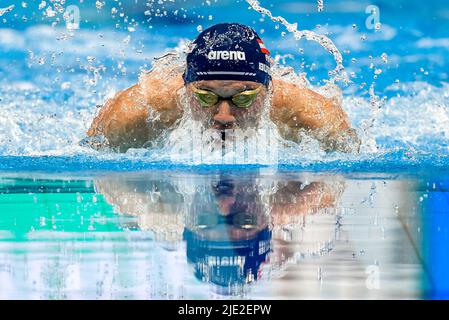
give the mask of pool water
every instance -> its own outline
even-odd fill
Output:
[[[152,1],[148,6],[145,1],[117,4],[107,2],[99,8],[94,0],[76,4],[81,14],[80,29],[68,30],[60,13],[48,16],[47,7],[40,8],[37,2],[25,2],[26,6],[16,5],[11,12],[4,13],[0,22],[0,169],[50,169],[57,165],[69,170],[82,167],[89,161],[89,169],[103,168],[105,161],[119,162],[118,169],[125,169],[137,162],[149,166],[156,162],[186,164],[186,159],[178,160],[171,150],[142,152],[132,151],[126,156],[98,153],[77,143],[84,138],[99,105],[116,92],[136,83],[141,71],[151,68],[154,58],[173,50],[180,52],[186,40],[191,40],[203,29],[212,24],[227,21],[237,21],[254,27],[281,66],[293,66],[296,73],[305,73],[311,86],[318,88],[329,80],[327,73],[335,67],[334,57],[317,43],[303,39],[298,41],[280,24],[248,8],[247,1],[222,0],[211,2],[193,1],[177,3],[170,1]],[[317,12],[316,2],[297,2],[282,0],[272,4],[261,0],[260,4],[291,23],[297,22],[299,30],[308,29],[331,39],[342,56],[345,68],[352,82],[349,86],[339,83],[343,91],[343,106],[363,143],[360,155],[324,154],[311,145],[301,146],[300,150],[280,150],[279,163],[316,169],[358,170],[379,171],[416,168],[434,168],[440,170],[447,167],[449,158],[448,139],[448,60],[449,18],[445,0],[433,0],[430,8],[422,8],[419,1],[376,1],[380,14],[381,29],[371,28],[366,9],[371,3],[367,1],[324,1],[324,11]]]
[[[447,255],[449,226],[447,221],[448,207],[447,179],[385,174],[343,174],[287,171],[272,172],[260,169],[238,174],[232,171],[213,171],[208,173],[153,171],[125,173],[100,173],[87,176],[44,174],[1,175],[0,187],[0,299],[180,299],[259,298],[286,299],[309,298],[338,299],[347,298],[424,299],[449,297],[449,279],[445,271],[449,265]]]

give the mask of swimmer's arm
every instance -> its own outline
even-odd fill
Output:
[[[178,193],[171,183],[162,183],[150,180],[144,181],[130,179],[116,174],[112,176],[103,176],[95,179],[95,191],[103,196],[106,201],[114,207],[114,212],[120,215],[125,215],[137,217],[130,222],[139,228],[139,230],[152,230],[158,238],[163,239],[169,234],[172,240],[182,240],[182,232],[184,229],[184,222],[183,211],[178,209],[182,203],[182,195]],[[155,191],[155,194],[149,193]]]
[[[174,73],[170,74],[170,70],[162,72],[152,72],[141,76],[139,83],[127,89],[120,92],[113,98],[107,101],[96,117],[93,121],[87,135],[92,138],[100,137],[104,137],[105,142],[105,146],[124,153],[128,148],[138,148],[143,147],[145,143],[154,139],[159,135],[162,130],[169,127],[180,118],[182,112],[178,109],[177,98],[177,91],[182,85],[182,79],[180,73]],[[95,148],[97,140],[91,139],[89,144]],[[149,121],[150,115],[152,116],[153,121]]]
[[[323,148],[327,151],[358,152],[360,144],[360,141],[356,134],[355,130],[351,128],[350,122],[347,115],[338,102],[327,98],[309,89],[279,80],[273,79],[273,96],[272,107],[270,115],[274,122],[285,124],[288,128],[289,134],[294,140],[294,136],[298,134],[299,129],[304,129],[311,133],[320,143]]]

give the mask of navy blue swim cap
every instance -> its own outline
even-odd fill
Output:
[[[228,80],[251,81],[257,82],[267,86],[271,79],[270,73],[269,52],[265,47],[262,41],[257,34],[252,28],[236,23],[224,23],[215,25],[203,31],[192,43],[187,56],[187,65],[186,70],[183,76],[185,84],[202,80]]]

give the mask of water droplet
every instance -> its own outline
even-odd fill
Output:
[[[43,1],[39,4],[38,9],[41,10],[46,6],[46,1]]]
[[[105,4],[104,2],[100,1],[96,1],[96,7],[98,10],[102,9]]]

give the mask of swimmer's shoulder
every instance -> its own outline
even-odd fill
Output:
[[[145,71],[140,74],[138,85],[142,94],[146,100],[148,104],[152,106],[154,110],[160,111],[178,109],[179,107],[178,102],[181,89],[184,87],[184,82],[182,76],[182,70],[178,68],[174,69],[154,69],[150,71]]]

